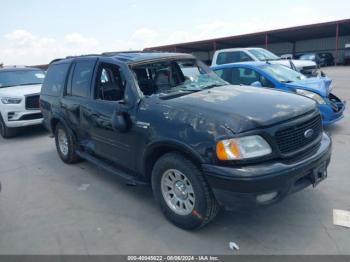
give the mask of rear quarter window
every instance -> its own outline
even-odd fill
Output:
[[[59,96],[62,92],[63,89],[65,85],[67,73],[69,69],[70,65],[70,63],[63,63],[59,64],[54,64],[50,66],[48,70],[43,84],[41,93],[46,95],[55,96]]]

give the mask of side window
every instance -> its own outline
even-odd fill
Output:
[[[43,82],[42,89],[42,94],[54,96],[58,96],[61,94],[63,87],[64,89],[67,73],[70,66],[70,63],[61,63],[59,64],[54,64],[50,66],[45,77],[44,84]]]
[[[273,88],[275,87],[273,83],[269,80],[263,76],[260,76],[260,81],[263,87]]]
[[[240,60],[241,62],[246,61],[253,61],[253,59],[248,55],[244,52],[240,52]]]
[[[221,78],[223,78],[223,73],[224,69],[220,69],[218,70],[214,70],[215,73]]]
[[[252,60],[245,52],[241,51],[234,51],[232,52],[225,52],[219,53],[217,59],[217,63],[218,65],[223,64],[241,62],[248,61],[252,61]]]
[[[222,70],[222,74],[221,78],[228,82],[232,84],[234,84],[233,81],[233,77],[232,79],[233,72],[235,68],[226,68]]]
[[[112,64],[103,63],[99,65],[98,73],[95,88],[95,99],[109,101],[120,101],[124,99],[124,94],[126,85],[126,81],[123,73],[121,69],[116,65]]]
[[[71,85],[71,94],[72,96],[85,97],[89,97],[90,95],[90,85],[94,67],[95,62],[93,61],[85,61],[83,62],[77,62],[74,69]]]
[[[255,71],[251,69],[247,68],[240,68],[238,69],[239,73],[239,78],[240,84],[246,85],[250,85],[255,82],[258,81],[260,81],[260,75]]]

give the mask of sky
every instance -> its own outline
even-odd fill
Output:
[[[350,18],[350,0],[292,0],[230,0],[211,1],[197,0],[179,0],[175,1],[157,0],[138,1],[134,0],[9,0],[0,0],[0,63],[7,65],[28,65],[45,64],[56,58],[74,55],[112,51],[131,50],[140,50],[147,47],[242,34],[314,23]]]

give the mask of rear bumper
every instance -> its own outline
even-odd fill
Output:
[[[325,134],[323,134],[321,145],[315,154],[297,162],[293,163],[273,162],[250,166],[239,167],[235,168],[203,164],[202,167],[208,182],[218,202],[228,209],[249,205],[267,205],[278,201],[282,199],[287,195],[300,190],[315,183],[315,174],[318,174],[319,170],[326,170],[331,158],[331,139]],[[275,197],[267,201],[258,201],[256,197],[272,193],[277,193]]]

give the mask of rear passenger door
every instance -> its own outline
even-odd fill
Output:
[[[97,59],[93,58],[82,58],[73,62],[68,79],[66,89],[63,97],[61,101],[61,108],[63,109],[67,123],[71,129],[75,131],[79,138],[81,140],[86,138],[86,133],[81,127],[81,112],[83,107],[87,104],[90,99],[91,93],[91,83],[95,65]]]

